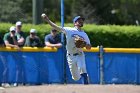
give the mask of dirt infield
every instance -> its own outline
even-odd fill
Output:
[[[75,84],[73,85],[50,85],[34,86],[22,86],[14,87],[6,88],[4,89],[0,88],[0,93],[140,93],[140,86],[136,85],[79,85]]]

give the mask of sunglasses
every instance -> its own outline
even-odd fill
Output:
[[[57,30],[52,30],[52,32],[57,32]]]
[[[37,33],[31,33],[29,34],[35,35]]]
[[[13,31],[10,32],[15,33],[14,29]]]

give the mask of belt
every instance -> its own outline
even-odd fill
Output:
[[[74,54],[67,54],[69,55],[78,56],[76,55],[81,55],[83,53],[76,53]]]

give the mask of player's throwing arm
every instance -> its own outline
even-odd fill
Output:
[[[62,31],[64,34],[65,32],[66,31],[59,26],[54,23],[50,20],[49,20],[48,16],[44,13],[40,16],[48,22],[48,24],[51,24],[49,25],[58,31]]]

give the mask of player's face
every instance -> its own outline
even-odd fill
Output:
[[[83,27],[84,22],[83,19],[79,19],[75,22],[75,26]]]

